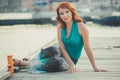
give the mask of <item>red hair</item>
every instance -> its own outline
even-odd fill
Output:
[[[76,10],[70,2],[62,2],[59,4],[58,5],[56,9],[57,13],[57,18],[56,16],[57,22],[60,26],[62,28],[66,27],[66,26],[65,22],[62,21],[60,17],[59,10],[61,8],[65,9],[69,9],[71,11],[72,15],[72,16],[73,21],[82,22],[83,22],[82,18],[79,16]]]

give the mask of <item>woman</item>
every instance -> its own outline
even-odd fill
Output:
[[[97,68],[96,64],[95,63],[93,53],[90,47],[89,38],[89,32],[88,30],[82,21],[82,20],[79,16],[76,10],[70,2],[61,2],[57,7],[57,14],[58,30],[57,28],[58,32],[58,39],[62,53],[64,57],[68,63],[69,65],[69,70],[68,68],[69,73],[75,73],[76,71],[76,66],[75,66],[81,54],[81,52],[84,44],[84,46],[85,50],[90,61],[94,70],[95,71],[99,72],[103,71],[107,71],[102,69]]]
[[[22,65],[26,66],[29,65],[29,72],[32,73],[40,73],[41,71],[45,71],[52,72],[68,70],[69,73],[75,73],[76,71],[76,65],[79,58],[81,54],[83,46],[84,45],[85,50],[90,61],[94,70],[95,71],[100,72],[107,71],[102,69],[97,68],[97,67],[94,60],[93,53],[90,47],[89,40],[89,32],[88,30],[82,21],[82,20],[77,13],[76,9],[73,6],[70,2],[61,2],[57,7],[57,19],[58,25],[57,29],[58,35],[58,39],[60,48],[58,47],[49,47],[43,50],[41,50],[40,54],[37,55],[33,60],[29,61],[24,61],[14,60],[15,64],[13,65]]]

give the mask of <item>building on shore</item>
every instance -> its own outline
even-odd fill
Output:
[[[0,13],[9,12],[15,12],[19,11],[19,10],[21,6],[21,0],[0,0]]]
[[[0,13],[9,12],[20,12],[24,11],[22,12],[27,11],[31,11],[32,5],[33,2],[37,0],[0,0]],[[120,11],[120,0],[62,0],[63,1],[72,1],[70,2],[74,1],[78,1],[77,2],[76,6],[83,7],[92,7],[90,6],[95,7],[100,7],[104,9],[104,8],[108,7],[118,11]],[[52,2],[57,2],[62,1],[60,0],[43,0],[49,2],[51,1]],[[38,0],[36,1],[40,1],[42,0]]]
[[[19,12],[30,11],[30,10],[32,6],[33,0],[0,0],[0,13],[10,13]]]
[[[79,0],[78,6],[79,5],[85,7],[83,6],[91,7],[89,6],[96,7],[102,7],[100,8],[104,7],[103,8],[107,7],[116,9],[116,10],[120,11],[120,0]]]

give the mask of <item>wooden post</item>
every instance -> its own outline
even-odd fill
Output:
[[[13,59],[13,55],[9,55],[7,56],[8,64],[8,70],[9,70],[12,75],[14,72],[13,63],[14,65]]]

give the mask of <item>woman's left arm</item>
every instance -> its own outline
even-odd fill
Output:
[[[103,72],[107,70],[105,70],[97,68],[94,57],[92,50],[90,46],[89,39],[89,32],[86,26],[82,23],[78,23],[79,28],[78,26],[79,31],[82,36],[85,50],[88,57],[91,63],[94,70],[95,71],[99,72]]]

